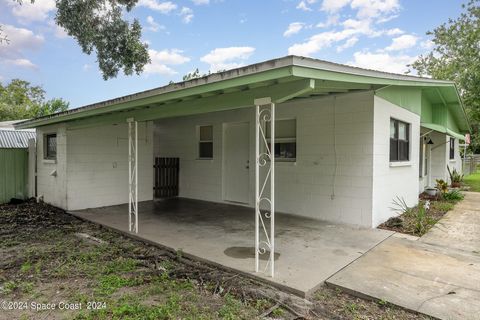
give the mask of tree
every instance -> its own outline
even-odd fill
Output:
[[[464,11],[457,19],[452,19],[436,28],[432,31],[426,33],[433,37],[434,48],[430,53],[420,56],[411,66],[418,71],[418,75],[429,75],[435,78],[439,79],[455,81],[458,86],[459,90],[472,126],[474,135],[471,147],[477,152],[480,152],[480,137],[479,133],[480,121],[480,5],[480,0],[471,0],[466,4],[462,5]]]
[[[150,62],[147,44],[141,41],[141,26],[136,18],[131,23],[122,17],[124,10],[130,12],[139,0],[56,0],[57,11],[55,21],[58,25],[64,28],[69,35],[76,39],[83,52],[89,55],[95,52],[97,57],[98,65],[105,80],[116,77],[121,69],[125,75],[140,74],[146,64]],[[0,30],[0,41],[6,41]],[[23,0],[13,0],[21,5]],[[36,0],[30,0],[33,4]],[[14,42],[15,39],[8,39]]]
[[[45,100],[45,92],[43,88],[39,86],[32,86],[29,82],[18,79],[13,79],[10,83],[4,86],[1,82],[0,85],[0,121],[27,119],[43,116],[54,113],[64,111],[68,109],[69,103],[62,99],[56,98],[46,101]]]

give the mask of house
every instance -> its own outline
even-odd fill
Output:
[[[67,210],[75,210],[129,203],[130,231],[138,231],[138,202],[154,199],[154,189],[171,186],[175,196],[219,203],[231,203],[256,208],[256,254],[262,245],[260,239],[265,230],[267,251],[273,248],[274,212],[373,228],[396,214],[390,208],[393,200],[399,196],[412,206],[418,202],[418,196],[426,186],[432,186],[438,178],[447,179],[447,165],[462,170],[458,144],[470,127],[454,82],[362,69],[304,57],[288,56],[97,103],[20,123],[16,128],[37,128],[38,154],[37,160],[38,194],[47,202]],[[169,161],[179,161],[170,178],[161,177],[156,168]]]
[[[35,162],[34,154],[29,154],[29,145],[34,150],[36,134],[34,130],[14,130],[13,126],[17,121],[5,121],[0,123],[0,204],[8,202],[13,198],[18,199],[25,199],[34,195],[34,175],[30,174],[29,170],[33,172],[33,168],[29,168],[29,161],[33,166]]]

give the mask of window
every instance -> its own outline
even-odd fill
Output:
[[[275,159],[281,161],[296,161],[296,119],[286,119],[284,120],[276,120],[275,123]],[[270,139],[270,122],[267,122],[266,125],[266,131],[265,133],[268,142]]]
[[[390,119],[390,162],[403,161],[409,161],[409,134],[410,124],[394,119]]]
[[[209,125],[207,126],[199,126],[198,133],[199,140],[199,144],[198,155],[199,159],[212,159],[213,157],[213,126]]]
[[[44,137],[44,158],[47,159],[54,160],[56,159],[57,149],[56,134],[46,134]]]
[[[455,139],[451,137],[450,140],[449,157],[450,160],[454,160],[455,158]]]

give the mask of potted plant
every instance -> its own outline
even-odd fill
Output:
[[[452,170],[451,171],[448,165],[447,168],[450,177],[451,187],[456,188],[462,187],[461,186],[461,184],[463,180],[464,175],[459,173],[455,168]]]
[[[435,197],[437,195],[438,189],[431,187],[427,187],[426,189],[425,187],[425,192],[428,196]]]

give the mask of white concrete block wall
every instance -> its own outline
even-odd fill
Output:
[[[58,207],[66,209],[67,205],[67,136],[65,124],[60,125],[46,126],[37,128],[37,195],[42,198],[46,202]],[[57,133],[57,160],[48,160],[44,159],[44,135]]]
[[[460,139],[455,139],[455,155],[454,159],[449,159],[449,154],[448,156],[448,160],[447,162],[450,169],[451,170],[455,169],[459,172],[461,173],[463,169],[462,166],[462,159],[460,153],[460,144],[464,142],[459,140]],[[448,151],[449,149],[449,144],[447,144],[448,146]],[[449,181],[450,183],[450,179],[448,176]],[[448,170],[447,173],[448,175]]]
[[[371,198],[373,166],[373,92],[362,92],[281,104],[277,106],[276,113],[277,119],[295,118],[297,122],[297,163],[285,162],[276,162],[276,207],[279,212],[290,213],[320,219],[366,226],[371,226],[372,203]],[[223,124],[230,122],[250,122],[250,163],[254,164],[254,111],[253,106],[251,108],[157,121],[155,128],[155,155],[165,157],[180,157],[180,196],[190,198],[219,202],[223,202],[222,158]],[[197,125],[214,125],[214,160],[197,160]],[[254,166],[251,164],[249,173],[250,179],[250,206],[254,205]]]
[[[447,165],[449,160],[449,138],[446,134],[433,131],[430,136],[434,144],[431,147],[431,186],[434,187],[437,179],[441,179],[447,181],[448,175],[447,169]]]
[[[113,125],[108,125],[79,129],[67,129],[68,142],[67,147],[68,157],[67,161],[68,191],[68,209],[73,210],[119,204],[128,202],[128,128],[127,123]],[[138,201],[153,200],[153,122],[138,122],[138,184]]]
[[[397,197],[403,198],[410,207],[418,203],[418,190],[419,186],[418,171],[420,123],[420,116],[393,104],[375,95],[374,100],[374,133],[373,154],[374,158],[373,175],[373,217],[372,226],[374,227],[396,214],[395,212],[390,209],[393,200]],[[410,123],[410,161],[401,164],[389,162],[390,142],[390,118],[394,118],[405,122]]]

